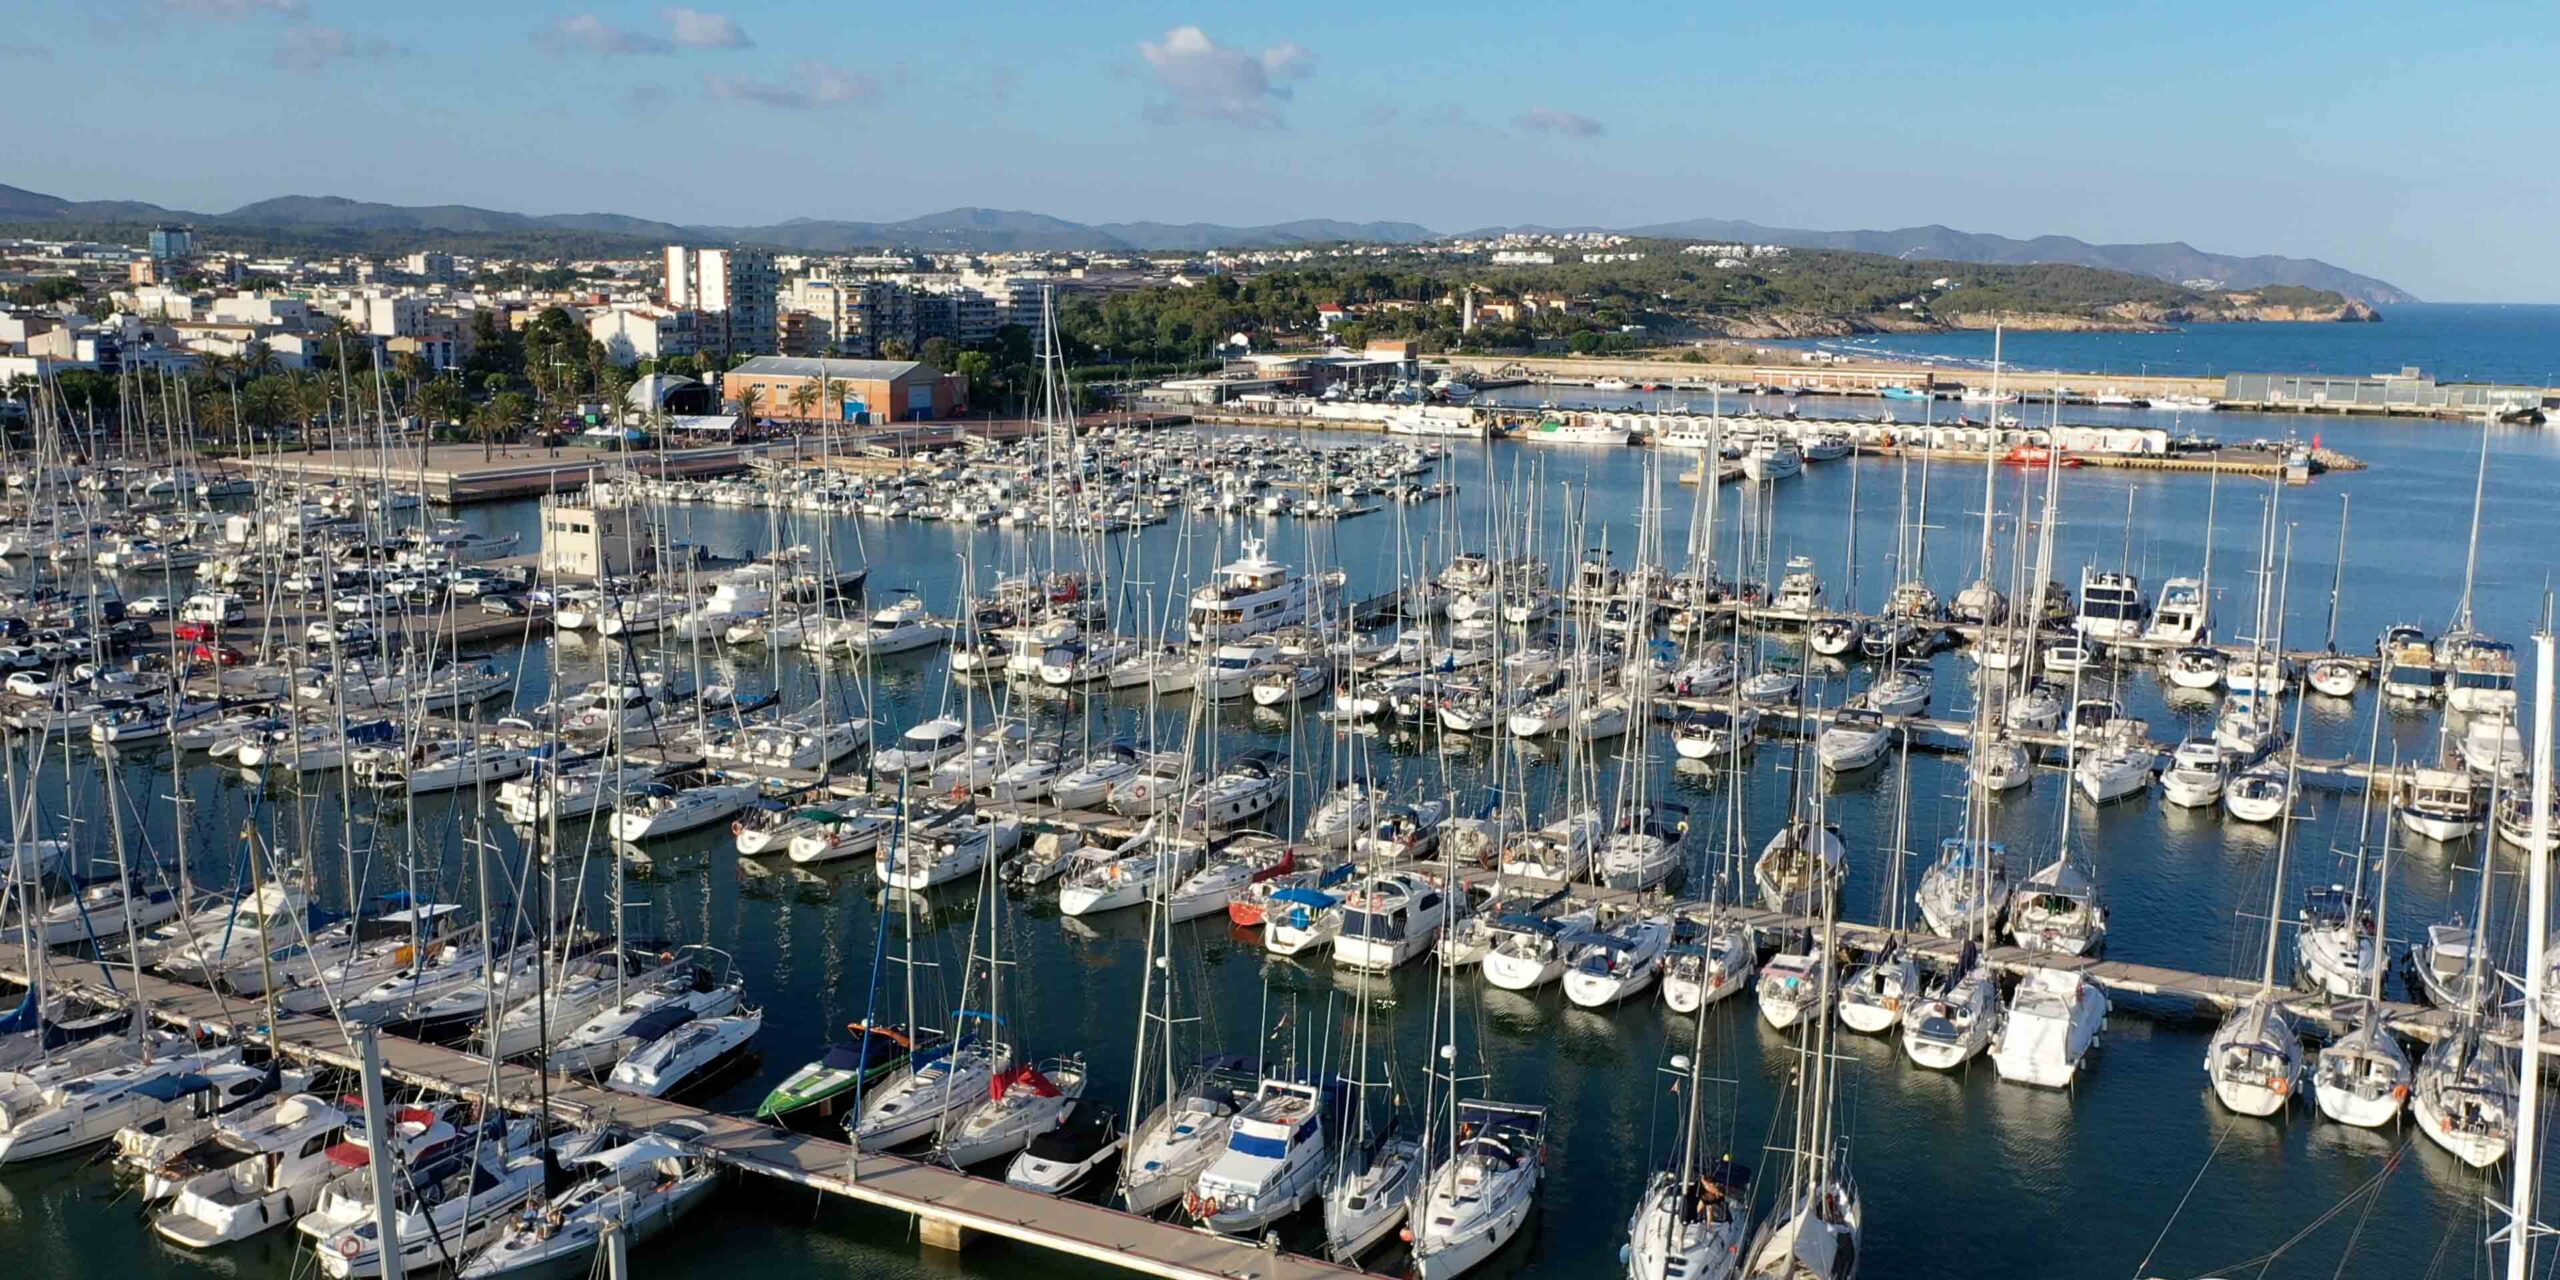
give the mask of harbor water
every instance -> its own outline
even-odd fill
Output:
[[[2201,1069],[2211,1015],[2120,1007],[2076,1088],[2046,1093],[2000,1082],[1986,1058],[1953,1075],[1913,1067],[1894,1040],[1844,1036],[1850,1166],[1864,1193],[1866,1276],[2409,1276],[2484,1272],[2499,1176],[2474,1174],[2409,1129],[2368,1132],[2325,1123],[2306,1105],[2279,1122],[2237,1118],[2217,1106]],[[2304,486],[2093,468],[2062,473],[2052,576],[2075,587],[2082,566],[2135,571],[2147,586],[2203,570],[2210,506],[2218,635],[2247,630],[2262,502],[2293,532],[2283,642],[2297,651],[2325,643],[2342,497],[2353,497],[2336,644],[2363,653],[2390,623],[2443,627],[2460,595],[2480,426],[2322,420],[2326,443],[2372,464]],[[977,890],[953,885],[920,901],[884,900],[865,860],[814,872],[737,856],[724,829],[654,845],[629,874],[630,930],[731,951],[765,1015],[758,1065],[704,1105],[743,1112],[849,1021],[904,1017],[898,957],[912,944],[921,1018],[940,1023],[956,1006]],[[456,900],[537,901],[544,890],[518,836],[460,794],[386,803],[325,781],[274,787],[195,757],[174,777],[165,749],[116,757],[113,787],[85,741],[47,756],[41,812],[103,851],[110,829],[213,886],[245,878],[244,824],[258,824],[339,898],[347,875]],[[1536,1278],[1617,1275],[1626,1220],[1651,1170],[1669,1157],[1682,1102],[1662,1068],[1694,1032],[1649,995],[1606,1013],[1486,988],[1467,970],[1455,982],[1466,1093],[1548,1107],[1550,1157],[1534,1226],[1479,1275]],[[1560,569],[1603,543],[1631,564],[1648,492],[1659,492],[1668,554],[1680,559],[1698,490],[1675,483],[1694,457],[1624,449],[1457,445],[1439,471],[1461,494],[1337,523],[1273,522],[1272,553],[1297,565],[1341,568],[1362,598],[1531,526]],[[2051,856],[2064,816],[2113,913],[2109,958],[2254,977],[2266,934],[2276,833],[2146,796],[2094,808],[2054,769],[1991,806],[2020,874]],[[1872,610],[1894,586],[1898,513],[1928,525],[1916,571],[1949,598],[1978,574],[1983,467],[1873,458],[1819,464],[1752,497],[1726,487],[1716,556],[1725,574],[1762,572],[1733,549],[1746,500],[1767,520],[1769,563],[1811,556],[1835,596]],[[987,1240],[956,1256],[919,1250],[908,1221],[777,1184],[743,1183],[636,1255],[638,1277],[757,1273],[865,1279],[1103,1274],[1103,1269]],[[1898,769],[1911,769],[1908,886],[1962,813],[1962,761],[1924,755],[1825,782],[1779,741],[1762,742],[1742,780],[1681,772],[1657,737],[1654,793],[1692,811],[1690,896],[1707,893],[1722,854],[1725,805],[1738,800],[1748,855],[1816,788],[1850,849],[1846,918],[1885,919]],[[1143,912],[1062,920],[1050,893],[1001,903],[1007,1015],[1027,1055],[1086,1054],[1095,1104],[1126,1102],[1142,966]],[[1184,1048],[1337,1069],[1362,988],[1323,958],[1276,960],[1219,916],[1177,927],[1172,968]],[[658,664],[702,678],[872,716],[881,740],[936,713],[1022,714],[1080,737],[1142,731],[1178,743],[1194,710],[1129,694],[1045,700],[955,685],[937,653],[880,660],[866,695],[849,665],[720,653],[669,640]],[[74,1160],[0,1171],[0,1249],[29,1277],[301,1276],[313,1268],[288,1232],[204,1257],[155,1243],[103,1166]],[[1238,706],[1202,716],[1222,756],[1259,746],[1291,752],[1299,821],[1332,779],[1363,767],[1400,793],[1478,807],[1497,772],[1553,813],[1561,747],[1337,731],[1313,718]],[[688,505],[670,509],[673,536],[735,557],[826,537],[846,562],[870,565],[872,598],[907,587],[947,614],[965,587],[1020,568],[1043,535]],[[2560,514],[2545,498],[2560,444],[2534,429],[2488,428],[2487,516],[2474,603],[2483,630],[2521,644],[2538,617]],[[1781,1179],[1794,1045],[1759,1021],[1746,995],[1706,1013],[1711,1140],[1774,1187]],[[1169,592],[1265,531],[1263,521],[1194,517],[1118,539],[1101,567],[1162,615]],[[2482,851],[2397,839],[2388,931],[2402,940],[2469,908]],[[1418,962],[1367,992],[1397,1103],[1418,1112],[1432,1048],[1433,965]],[[2351,874],[2360,796],[2315,790],[2306,799],[2281,902]],[[597,663],[595,642],[566,637],[498,648],[528,706]],[[2353,702],[2313,697],[2302,720],[2310,755],[2363,756],[2377,701],[2370,685]],[[2210,726],[2211,704],[2172,698],[2149,668],[2124,668],[2116,694],[2166,742]],[[2407,761],[2436,754],[2439,715],[2382,710],[2382,752]],[[556,872],[597,924],[612,851],[600,836]],[[1995,477],[2004,565],[2044,476],[2003,468]],[[2514,968],[2521,863],[2498,849],[2495,930]],[[1964,716],[1972,668],[1954,652],[1936,657],[1934,715]],[[2233,440],[2309,429],[2300,420],[2211,414],[2185,424]],[[468,508],[475,529],[538,536],[533,505]],[[1864,665],[1824,673],[1813,696],[1833,705],[1872,674]],[[1623,768],[1609,749],[1595,771],[1604,812]],[[1281,1239],[1307,1249],[1319,1233],[1300,1220]]]

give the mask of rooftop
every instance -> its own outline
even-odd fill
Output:
[[[760,356],[749,360],[729,371],[727,377],[825,377],[872,381],[891,381],[919,372],[934,376],[940,372],[917,361],[904,361]]]

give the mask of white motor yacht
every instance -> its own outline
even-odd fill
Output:
[[[2105,1026],[2110,1004],[2102,989],[2083,975],[2065,970],[2034,968],[2023,977],[2013,993],[1990,1052],[2001,1079],[2043,1088],[2067,1088],[2073,1083],[2089,1051],[2096,1046]]]
[[[1227,1146],[1201,1172],[1183,1198],[1185,1212],[1201,1226],[1225,1235],[1253,1236],[1294,1213],[1319,1191],[1336,1158],[1330,1132],[1342,1104],[1337,1088],[1269,1076],[1229,1123]]]

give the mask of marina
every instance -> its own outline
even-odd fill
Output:
[[[1663,1157],[1694,1147],[1766,1170],[1749,1222],[1783,1221],[1792,1179],[1859,1172],[1868,1274],[1930,1274],[2018,1211],[2047,1222],[2128,1193],[2092,1170],[2131,1161],[2158,1189],[2092,1232],[2086,1276],[2122,1274],[2160,1231],[2203,1232],[2201,1268],[2248,1222],[2313,1220],[2341,1202],[2403,1226],[2405,1239],[2323,1240],[2396,1271],[2473,1231],[2500,1163],[2297,1113],[2283,1125],[2240,1114],[2196,1066],[2216,1022],[2272,1007],[2304,1059],[2367,1028],[2433,1062],[2444,1044],[2512,1052],[2525,1021],[2447,998],[2464,954],[2441,928],[2484,919],[2474,978],[2535,969],[2521,883],[2529,866],[2534,602],[2512,559],[2549,521],[2504,468],[2547,447],[2505,427],[2445,447],[2337,432],[2374,470],[2205,477],[1853,448],[1816,460],[1821,433],[1751,444],[1714,486],[1681,486],[1679,451],[1517,447],[1154,424],[977,440],[885,470],[763,465],[600,473],[437,515],[395,443],[369,473],[230,497],[152,501],[149,458],[94,488],[37,459],[16,499],[29,629],[89,629],[93,672],[36,653],[7,709],[25,819],[14,920],[133,881],[188,904],[166,941],[75,910],[60,946],[17,937],[0,967],[58,1025],[133,1003],[162,1025],[346,1080],[369,1022],[403,1107],[451,1097],[732,1170],[738,1187],[666,1221],[633,1272],[711,1265],[734,1237],[779,1257],[804,1235],[904,1268],[919,1240],[968,1275],[1019,1263],[1170,1276],[1581,1274],[1608,1267]],[[1199,1088],[1206,1060],[1243,1074],[1232,1154],[1135,1213],[1130,1171],[1088,1163]],[[455,972],[402,978],[411,994],[338,991],[294,956],[390,892],[455,909],[389,926]],[[853,1122],[781,1129],[755,1115],[799,1063],[828,1061],[848,1028],[922,1056],[855,1088]],[[1498,1215],[1416,1232],[1345,1226],[1342,1188],[1395,1162],[1419,1207],[1447,1177],[1495,1179]],[[685,1010],[668,1025],[553,1028],[492,1063],[472,1027],[548,1017],[572,973]],[[1858,1034],[1851,976],[1907,960],[1916,1003],[1984,1001],[1975,1032]],[[2333,884],[2351,930],[2386,881],[2388,922],[2370,926],[2370,1003],[2294,972]],[[2057,951],[2051,929],[1962,902],[2062,867],[2090,887],[2017,894],[2012,913],[2105,900],[2104,946]],[[2067,1092],[2031,1087],[2029,989],[2115,1007],[2072,1041]],[[2272,779],[2270,818],[2162,793],[2200,740],[2221,783]],[[1989,1170],[1971,1192],[1896,1187],[1895,1176],[1980,1144]],[[0,1192],[55,1203],[108,1171],[0,1168]],[[2455,532],[2420,548],[2370,514],[2398,486]],[[1465,947],[1549,947],[1555,973],[1514,990]],[[285,1275],[311,1258],[281,1231],[227,1248],[239,1272]],[[873,1108],[921,1103],[924,1062],[971,1104],[894,1130]],[[43,539],[77,520],[114,525],[127,568]],[[1035,1146],[1087,1172],[1077,1196],[1025,1189]],[[161,596],[157,625],[107,634],[106,596]],[[1718,955],[1760,974],[1700,1000]],[[1790,1161],[1795,1125],[1854,1130]],[[1702,1104],[1654,1078],[1683,1056]],[[1984,782],[1994,751],[2020,753],[2012,782]]]

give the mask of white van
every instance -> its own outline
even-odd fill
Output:
[[[238,596],[228,593],[201,593],[189,596],[180,608],[180,620],[221,624],[232,624],[246,621],[246,608]]]

